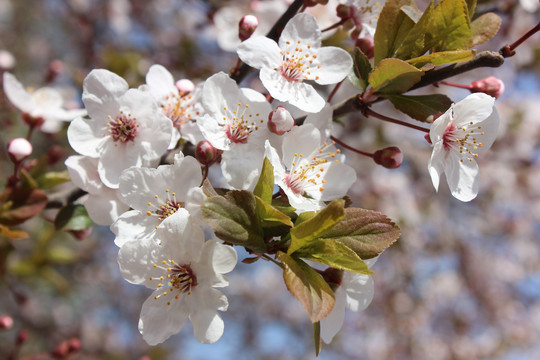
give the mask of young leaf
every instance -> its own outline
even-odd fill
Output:
[[[290,256],[282,252],[278,252],[277,257],[283,265],[283,275],[285,283],[288,289],[301,303],[307,312],[313,324],[326,317],[331,311],[334,305],[334,293],[324,279],[308,265],[300,259]]]
[[[420,70],[404,61],[392,58],[382,60],[369,75],[369,82],[373,88],[373,92],[384,94],[400,94],[406,91],[419,81],[424,73]]]
[[[265,156],[262,169],[261,174],[253,192],[256,196],[260,197],[263,201],[269,204],[272,202],[272,198],[274,186],[274,180],[273,167],[268,159]]]
[[[289,255],[293,253],[297,250],[305,246],[315,239],[326,232],[342,219],[344,215],[344,200],[339,199],[333,201],[323,209],[317,212],[316,215],[309,219],[292,228],[290,232],[291,236],[291,244],[287,252]]]
[[[55,219],[54,225],[56,230],[67,231],[73,230],[74,231],[86,230],[92,225],[92,221],[89,217],[87,212],[84,206],[79,204],[70,204],[61,209],[58,213]]]
[[[478,0],[465,0],[467,5],[468,11],[469,19],[472,19],[474,15],[476,7],[477,1]]]
[[[500,27],[501,23],[501,18],[497,14],[489,12],[482,15],[473,21],[471,23],[471,29],[472,35],[467,46],[472,47],[486,42],[492,38],[496,35]]]
[[[378,64],[382,59],[387,58],[394,57],[395,51],[398,49],[406,35],[415,24],[415,23],[405,12],[400,9],[404,6],[410,6],[414,4],[412,0],[387,0],[380,14],[374,38],[374,63]]]
[[[206,178],[203,182],[202,187],[203,193],[208,197],[219,196],[219,195],[214,188],[208,178]]]
[[[355,86],[359,88],[363,91],[365,91],[368,85],[368,76],[372,69],[370,62],[366,55],[359,49],[355,48],[353,59],[354,60],[353,73],[350,74],[349,79]]]
[[[471,36],[471,31],[469,15],[467,5],[464,0],[441,0],[434,9],[433,14],[433,29],[430,30],[438,35],[438,41],[434,43],[435,52],[442,51],[462,49],[466,46]]]
[[[452,103],[452,100],[445,95],[441,94],[434,94],[430,95],[409,96],[403,95],[389,95],[385,96],[396,108],[414,119],[424,122],[427,122],[428,117],[435,114],[446,112]]]
[[[471,60],[476,54],[476,50],[453,50],[449,51],[437,52],[407,60],[406,62],[420,68],[426,64],[430,63],[434,66],[437,66],[452,63],[457,63]]]
[[[344,244],[333,239],[318,239],[308,243],[310,244],[295,252],[296,256],[309,260],[315,261],[329,266],[336,269],[369,275],[373,273],[356,253]]]
[[[55,172],[53,171],[45,173],[36,178],[37,185],[41,189],[48,189],[58,185],[62,184],[71,180],[66,169],[65,171]]]
[[[332,239],[341,242],[355,252],[360,258],[365,259],[373,258],[382,252],[399,238],[400,234],[400,228],[384,215],[378,212],[357,208],[347,208],[345,211],[345,218],[320,237],[322,239]]]
[[[261,223],[264,233],[265,237],[272,236],[278,236],[283,234],[293,227],[294,225],[289,217],[269,204],[267,203],[257,196],[255,196],[256,203],[257,215]]]
[[[16,229],[12,229],[8,227],[1,224],[0,225],[0,236],[6,237],[12,239],[20,239],[29,237],[28,233],[24,231]]]
[[[2,224],[10,226],[19,224],[39,214],[45,207],[47,203],[47,195],[42,191],[38,189],[7,188],[4,192],[0,194],[0,224]]]
[[[433,33],[433,19],[432,19],[434,7],[434,1],[431,0],[430,4],[416,24],[409,30],[399,46],[394,53],[396,58],[404,59],[408,59],[420,56],[426,53],[433,45],[436,33]]]
[[[262,234],[262,230],[260,222],[257,216],[255,196],[250,192],[246,191],[233,190],[228,192],[225,196],[214,196],[204,201],[201,207],[201,211],[203,216],[212,228],[217,237],[229,243],[246,247],[256,252],[264,252],[266,249]]]

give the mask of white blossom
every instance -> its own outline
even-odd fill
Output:
[[[441,175],[444,171],[452,195],[460,201],[470,201],[478,195],[478,178],[479,170],[476,161],[478,154],[490,148],[497,136],[499,118],[494,106],[494,98],[483,93],[474,93],[457,103],[452,105],[449,110],[435,120],[431,127],[429,135],[434,147],[428,167],[434,187],[437,191]]]

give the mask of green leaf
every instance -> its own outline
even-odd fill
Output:
[[[255,196],[257,213],[258,218],[261,222],[264,233],[264,237],[275,236],[283,235],[285,233],[294,226],[294,225],[289,216],[286,215],[261,199],[257,196]]]
[[[368,58],[359,48],[355,48],[353,59],[354,60],[353,73],[349,73],[349,79],[353,84],[355,86],[359,88],[364,92],[369,84],[368,79],[369,74],[372,70],[372,68]]]
[[[324,239],[332,239],[336,241],[341,242],[355,252],[362,259],[367,259],[375,257],[383,251],[398,239],[400,235],[400,228],[384,215],[378,212],[357,208],[347,208],[345,211],[345,217],[327,232],[319,238]]]
[[[7,188],[4,192],[0,194],[0,224],[10,226],[19,224],[39,214],[45,207],[47,203],[47,195],[42,191],[38,189]]]
[[[203,216],[214,231],[217,237],[232,244],[243,246],[257,252],[264,252],[266,248],[263,238],[263,234],[261,225],[257,215],[255,197],[251,192],[242,190],[234,190],[229,192],[224,196],[216,196],[206,199],[201,206],[201,211]]]
[[[317,358],[322,349],[322,345],[320,331],[320,321],[313,323],[313,330],[314,338],[315,352]]]
[[[333,239],[318,239],[308,243],[310,244],[295,252],[296,256],[309,260],[315,261],[329,266],[336,269],[369,275],[373,273],[356,253],[344,244]]]
[[[36,181],[40,189],[48,189],[53,187],[70,181],[69,173],[66,169],[65,171],[55,172],[51,171],[43,174],[36,178]]]
[[[47,261],[53,264],[66,264],[73,263],[78,260],[79,255],[71,249],[64,246],[55,246],[48,249],[47,256]]]
[[[466,47],[472,34],[471,31],[470,22],[467,4],[464,0],[441,0],[434,9],[433,16],[433,29],[430,30],[438,35],[438,39],[434,44],[435,52],[462,49]]]
[[[316,215],[309,219],[292,228],[290,232],[291,238],[291,244],[287,252],[289,255],[293,253],[297,250],[307,245],[312,241],[316,239],[326,232],[342,219],[344,215],[344,200],[340,199],[333,201],[323,209],[317,212]]]
[[[400,9],[404,6],[410,6],[414,4],[412,0],[387,0],[380,14],[374,38],[374,63],[378,64],[382,59],[387,58],[394,57],[395,51],[398,49],[406,35],[415,24],[414,20],[409,17],[405,12]]]
[[[476,54],[476,50],[453,50],[449,51],[437,52],[407,60],[406,62],[411,64],[419,68],[429,63],[433,65],[433,66],[437,66],[452,63],[457,63],[471,60]]]
[[[415,4],[412,6],[408,5],[402,6],[400,10],[406,14],[414,23],[417,23],[420,19],[422,15],[422,12],[417,8]]]
[[[267,157],[265,156],[262,169],[261,174],[253,192],[257,196],[261,198],[262,200],[268,204],[271,204],[272,200],[274,185],[274,175],[273,173],[274,169]]]
[[[404,61],[392,58],[382,60],[369,75],[369,82],[373,88],[373,92],[384,94],[399,94],[405,92],[419,81],[424,73],[420,70]]]
[[[478,0],[465,0],[467,5],[468,10],[468,14],[470,21],[473,17],[475,12],[477,1]]]
[[[433,29],[433,22],[434,0],[431,0],[430,4],[416,24],[412,28],[411,27],[394,53],[395,57],[402,59],[408,59],[420,56],[424,54],[433,46],[436,33],[432,33]]]
[[[292,257],[282,252],[278,252],[277,257],[283,265],[283,275],[285,283],[288,289],[300,302],[306,310],[311,321],[315,323],[326,317],[331,311],[335,303],[333,291],[320,275],[304,262],[298,258]]]
[[[496,35],[500,27],[501,23],[501,18],[497,14],[489,12],[491,13],[486,13],[471,22],[471,30],[472,34],[467,46],[472,47],[486,42],[492,38]]]
[[[92,221],[89,217],[87,212],[84,206],[79,204],[72,204],[64,207],[59,211],[56,217],[54,224],[56,230],[67,231],[75,231],[86,230],[92,225]]]
[[[414,119],[424,122],[429,122],[428,117],[435,114],[447,112],[453,101],[445,95],[441,94],[433,94],[431,95],[408,96],[404,95],[389,95],[385,96],[396,108],[398,110],[408,115]]]

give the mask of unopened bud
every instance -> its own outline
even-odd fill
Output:
[[[291,114],[282,106],[278,106],[276,109],[270,112],[268,122],[268,127],[270,131],[276,134],[281,135],[291,130],[295,126],[295,121]]]
[[[246,40],[253,34],[256,29],[258,25],[258,18],[253,15],[246,15],[240,20],[239,25],[239,38],[242,42]]]
[[[398,147],[392,146],[376,151],[373,156],[374,162],[386,168],[391,169],[399,168],[402,163],[403,159],[403,155],[401,151]]]
[[[49,65],[45,77],[47,83],[53,82],[63,71],[64,73],[65,66],[63,62],[59,60],[53,60]]]
[[[53,165],[61,161],[65,158],[65,152],[61,146],[57,145],[52,145],[47,152],[47,158],[49,165]]]
[[[373,58],[374,54],[374,45],[372,39],[368,38],[359,38],[357,39],[356,40],[356,47],[360,49],[366,56],[369,59]]]
[[[178,90],[182,96],[183,96],[190,93],[195,89],[195,85],[194,84],[191,80],[187,79],[183,79],[176,81],[175,85]]]
[[[10,141],[8,145],[8,152],[10,157],[12,161],[18,163],[25,159],[31,155],[33,149],[31,143],[24,138],[17,138]]]
[[[0,329],[8,330],[12,328],[13,324],[13,320],[10,316],[6,315],[2,315],[1,317],[0,315]]]
[[[323,271],[321,275],[322,275],[323,278],[334,291],[341,285],[343,276],[343,270],[339,270],[334,268],[327,268],[327,269]]]
[[[487,94],[493,97],[498,98],[504,91],[505,87],[503,82],[499,79],[495,77],[491,76],[484,79],[475,81],[471,83],[470,88],[471,93],[482,92]]]
[[[13,55],[8,51],[4,50],[0,50],[0,69],[4,70],[8,70],[13,68],[15,65],[16,61]]]
[[[82,347],[82,343],[80,339],[76,338],[71,338],[73,339],[68,340],[69,350],[70,354],[72,354],[80,351]]]
[[[63,359],[67,357],[70,354],[68,341],[64,341],[60,343],[50,352],[51,356],[56,359]]]
[[[200,141],[197,145],[195,152],[195,156],[198,161],[203,165],[208,166],[220,160],[221,152],[213,146],[210,142],[206,141]]]
[[[351,7],[343,4],[339,4],[336,9],[337,16],[342,19],[349,19],[351,16]]]
[[[85,239],[92,234],[92,227],[89,227],[91,228],[80,230],[71,230],[69,231],[76,239],[81,241]]]
[[[43,117],[39,116],[35,117],[27,113],[23,113],[22,115],[22,119],[24,123],[25,123],[32,128],[40,128],[41,126],[44,122],[45,121]]]
[[[28,338],[29,334],[27,330],[21,330],[17,335],[15,344],[18,346],[22,345]]]

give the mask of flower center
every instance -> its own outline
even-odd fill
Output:
[[[351,17],[356,27],[360,29],[362,28],[363,24],[367,24],[372,25],[378,18],[382,10],[381,2],[376,2],[373,4],[371,4],[371,0],[366,0],[366,4],[361,6],[357,6],[360,4],[350,6],[350,10],[352,15]]]
[[[170,193],[170,189],[166,189],[165,192],[167,196],[164,200],[157,195],[153,195],[156,200],[157,204],[153,204],[152,202],[148,202],[147,205],[153,208],[153,211],[149,210],[147,212],[147,216],[157,216],[160,223],[167,218],[175,213],[176,211],[184,206],[184,203],[177,200],[174,192]]]
[[[183,97],[181,92],[180,94],[170,95],[165,98],[165,102],[161,106],[163,113],[166,116],[173,122],[173,126],[180,128],[184,124],[190,121],[193,121],[193,104],[191,103],[192,95],[184,95]],[[195,116],[199,114],[195,112]]]
[[[155,301],[161,297],[170,295],[171,296],[169,300],[178,300],[182,294],[190,295],[193,288],[198,285],[197,278],[190,264],[176,264],[174,260],[164,260],[159,263],[153,264],[153,267],[164,271],[164,275],[157,277],[150,277],[149,281],[158,281],[157,288],[163,288],[164,290],[161,294],[154,296]],[[171,305],[171,301],[167,301],[167,305]]]
[[[135,118],[129,114],[125,114],[122,111],[114,120],[109,116],[110,121],[107,123],[108,131],[111,135],[114,142],[118,142],[125,143],[129,141],[134,141],[137,135],[139,126]]]
[[[444,149],[448,151],[451,150],[459,150],[460,155],[464,157],[468,157],[470,162],[471,161],[478,156],[477,152],[484,144],[478,140],[485,134],[482,130],[482,126],[474,126],[473,121],[460,128],[458,128],[451,122],[444,131],[442,138]],[[461,159],[462,163],[465,160]]]
[[[304,194],[307,188],[318,188],[320,192],[324,191],[324,185],[326,181],[323,176],[328,169],[331,160],[340,161],[335,157],[341,152],[337,148],[335,152],[327,150],[335,144],[332,143],[329,147],[329,144],[325,142],[319,150],[311,154],[310,157],[305,158],[303,154],[295,153],[290,167],[290,171],[285,175],[284,182],[294,194]]]
[[[315,66],[318,70],[323,65],[318,64],[317,55],[312,52],[311,45],[303,46],[299,40],[294,46],[290,41],[285,42],[287,50],[281,51],[283,61],[278,70],[285,79],[290,82],[299,82],[305,79],[318,80],[320,76],[313,76],[311,73],[311,68]]]
[[[264,122],[259,113],[252,114],[249,108],[249,104],[243,104],[238,101],[236,110],[231,110],[226,107],[223,108],[225,113],[223,118],[226,136],[233,143],[239,143],[246,144],[251,134],[259,129],[258,124]]]

